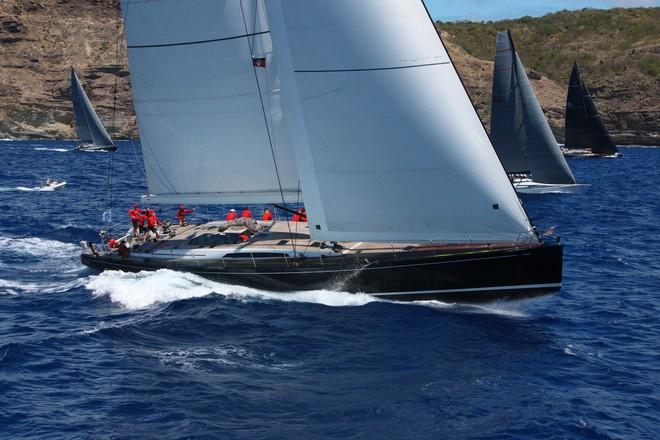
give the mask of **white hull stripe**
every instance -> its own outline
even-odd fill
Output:
[[[416,291],[394,292],[372,293],[368,293],[369,295],[374,296],[415,295],[455,293],[483,292],[488,291],[523,290],[549,288],[558,289],[562,287],[562,283],[549,283],[547,284],[531,284],[521,285],[499,286],[490,287],[470,288],[454,289],[436,290]]]

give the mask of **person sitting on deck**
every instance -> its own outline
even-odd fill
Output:
[[[181,204],[179,207],[176,215],[180,226],[185,226],[186,224],[186,218],[187,214],[191,214],[194,210],[185,208],[185,205]]]
[[[128,211],[128,214],[131,220],[132,225],[135,235],[139,235],[140,231],[139,225],[140,215],[140,211],[139,206],[138,204],[134,204],[133,208]]]
[[[249,208],[247,207],[246,206],[242,212],[241,218],[253,218],[253,216]]]
[[[294,222],[305,222],[307,221],[306,212],[303,208],[298,208],[296,213],[292,215],[291,221]]]
[[[262,221],[273,221],[273,217],[271,212],[270,209],[266,208],[263,215],[262,216]]]
[[[147,214],[149,214],[147,219],[148,223],[148,230],[155,235],[157,241],[160,237],[158,232],[157,225],[163,225],[163,224],[157,217],[153,209],[149,209]]]
[[[226,216],[226,220],[229,221],[235,220],[237,215],[236,214],[236,210],[232,208]]]

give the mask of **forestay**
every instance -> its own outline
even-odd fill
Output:
[[[281,179],[282,192],[289,202],[298,199],[298,178],[279,100],[279,86],[269,33],[262,0],[197,0],[193,2],[177,0],[122,1],[125,22],[133,94],[144,157],[151,203],[263,203],[282,202],[278,174]]]
[[[80,141],[84,143],[92,143],[97,146],[109,147],[113,145],[112,141],[93,108],[73,68],[71,68],[71,89],[76,130]]]
[[[508,153],[517,147],[529,161],[529,169],[534,182],[550,184],[574,184],[575,180],[562,154],[528,78],[522,63],[516,51],[509,31],[499,32],[497,38],[499,50],[510,49],[511,74],[507,74],[503,65],[496,66],[494,73],[494,83],[498,84],[497,96],[493,95],[493,100],[508,96],[506,105],[492,105],[491,133],[494,145],[498,153],[502,151],[504,157],[510,157]],[[498,88],[505,83],[499,75],[511,75],[509,94]],[[508,172],[517,172],[506,166]],[[501,43],[506,37],[508,44]],[[508,142],[515,142],[511,146]]]
[[[510,242],[533,237],[529,222],[422,3],[417,0],[274,0],[267,3],[273,42],[280,61],[285,108],[289,118],[312,237],[319,240],[351,241],[480,242]]]

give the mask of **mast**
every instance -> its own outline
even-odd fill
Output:
[[[97,146],[109,147],[113,145],[112,141],[93,108],[72,66],[71,71],[71,86],[73,106],[74,110],[75,126],[80,140],[85,143],[92,143]]]
[[[604,155],[612,155],[617,153],[617,148],[612,140],[596,107],[588,88],[581,77],[577,63],[575,63],[570,78],[566,104],[565,125],[565,147],[573,149],[590,149],[593,154]]]
[[[335,241],[426,242],[506,242],[535,239],[532,228],[482,126],[451,61],[422,3],[416,0],[334,0],[330,2],[310,2],[306,0],[273,0],[266,5],[273,43],[280,61],[283,96],[313,239]]]

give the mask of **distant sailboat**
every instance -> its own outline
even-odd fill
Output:
[[[557,189],[561,189],[577,183],[563,156],[530,83],[521,61],[516,51],[510,32],[504,31],[497,34],[496,53],[493,80],[491,123],[491,139],[504,168],[514,181],[514,185],[519,192],[542,192]]]
[[[94,268],[133,271],[167,269],[191,272],[217,280],[271,290],[333,289],[398,300],[518,298],[560,290],[562,274],[562,244],[539,239],[509,182],[429,15],[420,0],[337,0],[317,2],[306,0],[203,0],[190,7],[186,1],[123,2],[133,94],[143,148],[150,203],[267,204],[305,202],[307,222],[236,220],[175,227],[156,243],[135,241],[127,235],[120,250],[83,243],[82,262]]]
[[[581,77],[577,63],[575,63],[572,70],[567,96],[565,120],[565,147],[569,154],[573,150],[591,150],[592,155],[599,156],[610,156],[618,154],[618,150],[611,138],[596,107],[588,88]]]
[[[93,108],[73,68],[71,68],[71,89],[76,129],[80,143],[75,150],[84,151],[114,151],[118,148],[113,142],[104,127]]]

